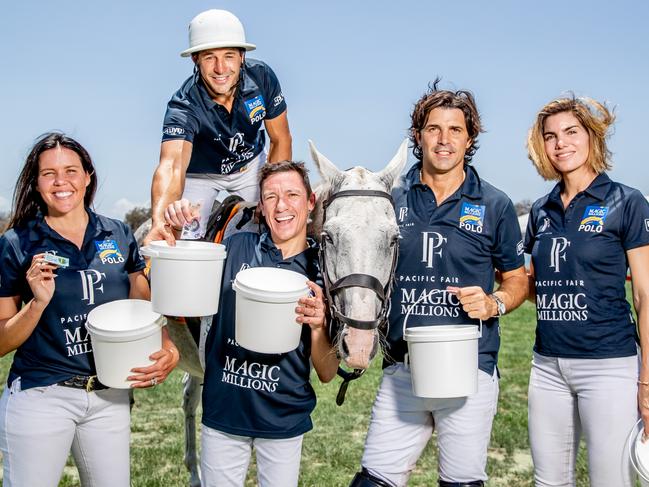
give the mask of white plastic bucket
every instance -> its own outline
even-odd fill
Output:
[[[638,474],[642,486],[649,486],[649,440],[643,443],[642,440],[643,424],[641,419],[634,426],[631,431],[628,438],[628,450],[631,463]]]
[[[186,317],[207,316],[217,313],[218,308],[223,267],[226,251],[223,245],[209,242],[177,240],[175,247],[171,247],[164,241],[154,241],[140,250],[142,254],[152,258],[150,275],[152,304],[154,311],[165,315]]]
[[[299,345],[302,328],[296,321],[295,308],[300,297],[307,296],[310,290],[306,284],[307,278],[303,275],[289,270],[266,267],[244,269],[238,273],[232,286],[236,293],[235,340],[241,346],[251,351],[263,353],[285,353],[295,349]]]
[[[448,398],[469,396],[477,391],[478,379],[478,342],[482,333],[481,326],[471,325],[441,325],[406,327],[408,317],[418,301],[410,306],[404,319],[403,336],[408,346],[408,355],[406,359],[410,368],[413,394],[418,397],[429,398]]]
[[[165,318],[152,310],[150,301],[131,299],[126,299],[103,304],[95,308],[88,314],[86,326],[91,338],[96,369],[99,381],[109,387],[126,389],[130,387],[130,382],[125,379],[132,374],[131,369],[137,367],[144,367],[151,364],[150,355],[160,350],[162,346],[161,330],[165,323]]]

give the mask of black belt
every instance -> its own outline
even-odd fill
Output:
[[[75,388],[79,389],[83,389],[89,392],[108,389],[108,386],[106,386],[99,381],[96,375],[92,376],[74,376],[66,380],[56,383],[61,386]]]

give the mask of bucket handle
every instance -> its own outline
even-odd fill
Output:
[[[645,481],[649,481],[649,479],[642,472],[639,466],[636,462],[633,443],[635,443],[637,434],[643,434],[637,430],[639,424],[642,429],[644,428],[642,419],[639,419],[634,425],[631,430],[627,438],[627,445],[629,458],[634,469],[640,478],[641,478]]]
[[[446,290],[434,289],[427,293],[422,293],[418,299],[414,303],[409,306],[405,317],[403,323],[402,334],[402,338],[406,337],[405,336],[405,331],[407,327],[407,320],[415,306],[420,302],[425,295],[436,294],[440,293],[447,292]],[[479,321],[479,338],[483,337],[482,336],[482,329],[483,323],[481,319]]]
[[[143,256],[148,257],[159,257],[159,252],[149,246],[144,246],[140,248],[140,252]]]

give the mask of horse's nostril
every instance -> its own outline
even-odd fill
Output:
[[[345,358],[349,356],[349,351],[344,335],[340,343],[340,348],[344,359]]]

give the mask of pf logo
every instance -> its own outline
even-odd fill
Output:
[[[427,268],[433,268],[434,255],[442,257],[443,245],[447,242],[447,238],[437,232],[422,232],[422,258],[421,262],[425,262]]]
[[[561,261],[566,261],[566,253],[567,249],[570,245],[570,242],[564,237],[557,237],[552,239],[552,243],[550,259],[550,267],[553,268],[555,273],[560,272],[560,265]]]
[[[406,217],[407,217],[408,213],[408,207],[400,207],[399,210],[399,214],[398,218],[400,222],[403,222]]]
[[[103,284],[99,285],[102,280],[106,277],[105,274],[93,269],[92,269],[78,271],[81,277],[83,296],[82,301],[88,301],[89,306],[95,304],[95,292],[98,291],[102,293],[104,292]]]

